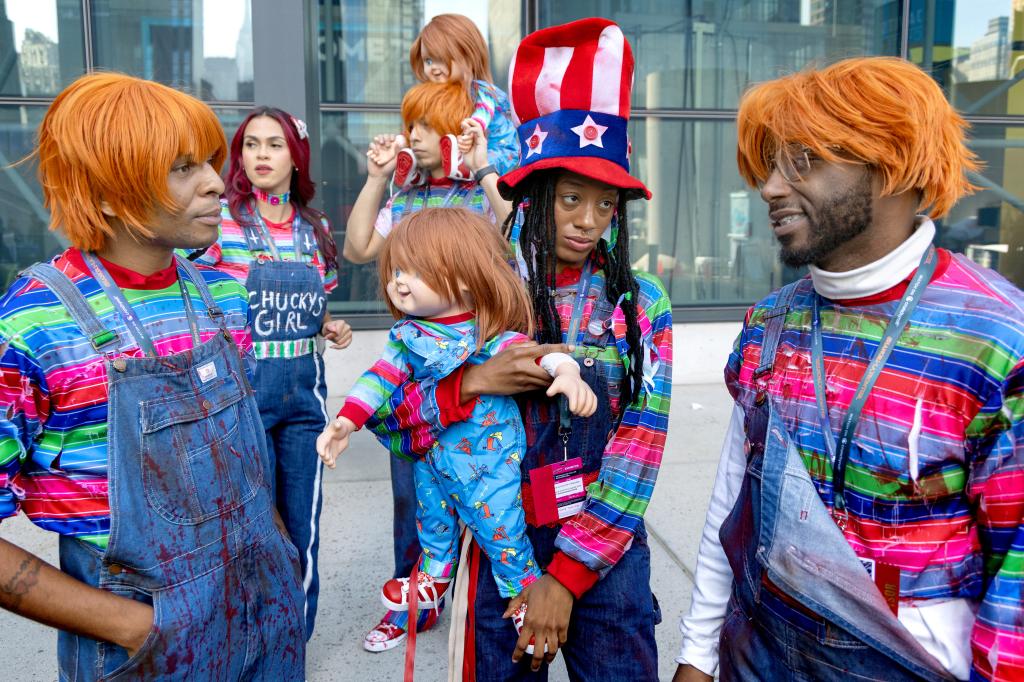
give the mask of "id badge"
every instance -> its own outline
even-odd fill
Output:
[[[900,570],[896,565],[878,562],[874,559],[858,557],[860,561],[879,590],[894,616],[898,616],[900,588]]]
[[[546,525],[559,522],[563,519],[573,516],[582,509],[586,495],[582,471],[582,460],[579,456],[530,470],[530,489],[537,525]]]

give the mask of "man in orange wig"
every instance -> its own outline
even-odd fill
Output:
[[[247,375],[252,364],[245,289],[231,277],[175,257],[174,250],[206,247],[217,237],[226,142],[217,118],[206,105],[169,87],[123,75],[106,73],[81,77],[54,99],[39,128],[36,160],[52,227],[65,235],[72,246],[50,261],[29,267],[0,300],[0,519],[23,510],[34,523],[59,535],[61,570],[0,539],[0,607],[58,628],[59,679],[147,679],[178,680],[303,679],[305,638],[296,550],[278,529],[270,492],[266,440]]]
[[[510,205],[500,197],[497,187],[498,172],[487,161],[487,140],[479,122],[468,118],[474,107],[460,82],[426,82],[412,87],[403,98],[401,113],[410,148],[416,159],[416,169],[426,175],[422,183],[398,189],[381,208],[390,179],[401,159],[401,140],[396,135],[378,135],[367,151],[367,179],[354,205],[347,224],[343,253],[350,262],[365,263],[375,260],[392,228],[404,217],[427,207],[460,207],[484,215],[492,222],[503,221]],[[394,578],[408,577],[420,555],[415,516],[415,490],[411,463],[392,456],[391,472],[394,501],[394,554],[396,567]],[[440,140],[445,134],[457,134],[466,130],[466,140],[472,139],[470,151],[465,155],[465,162],[473,173],[475,182],[446,178],[442,162]],[[379,653],[395,648],[406,638],[407,613],[390,611],[364,637],[364,649]],[[436,620],[440,610],[422,610],[417,631],[431,628]]]
[[[964,174],[978,166],[964,139],[966,126],[931,78],[915,66],[897,58],[857,58],[757,85],[745,94],[738,113],[739,171],[762,194],[784,263],[809,267],[810,275],[773,293],[750,309],[724,374],[735,405],[700,547],[692,606],[682,621],[683,643],[676,680],[710,680],[717,667],[721,680],[771,679],[859,680],[1024,679],[1024,569],[1024,294],[1001,276],[933,245],[934,225],[971,187]]]

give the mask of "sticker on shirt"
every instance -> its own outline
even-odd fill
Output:
[[[857,557],[882,595],[894,616],[898,615],[900,589],[900,569],[895,565],[879,562],[871,558]]]
[[[211,361],[197,367],[197,373],[202,384],[205,384],[218,377],[217,368],[214,362]]]
[[[582,471],[582,458],[574,457],[563,461],[530,470],[530,491],[537,525],[545,525],[555,523],[575,515],[582,509],[586,496]]]

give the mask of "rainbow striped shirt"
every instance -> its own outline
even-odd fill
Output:
[[[35,279],[22,277],[13,282],[0,303],[0,518],[12,516],[22,509],[37,526],[89,542],[102,549],[107,545],[110,515],[107,482],[108,373],[104,361],[83,340],[82,332],[53,293]],[[114,265],[107,266],[153,339],[158,355],[168,355],[191,349],[192,343],[174,266],[144,279],[144,288],[129,288]],[[117,355],[123,357],[144,356],[97,282],[83,269],[81,255],[69,249],[51,262],[74,281],[108,329],[116,331],[124,343]],[[213,269],[199,267],[211,293],[225,314],[225,323],[245,355],[251,360],[251,340],[247,328],[248,304],[245,290],[232,277]],[[187,284],[204,341],[220,331],[205,314],[206,308],[193,284]]]
[[[626,406],[621,405],[619,385],[625,371],[619,347],[625,340],[625,325],[613,315],[610,331],[615,342],[607,345],[595,359],[606,372],[612,420],[618,425],[605,447],[598,483],[590,486],[583,510],[563,524],[555,544],[560,551],[595,572],[613,567],[624,554],[643,517],[651,497],[664,450],[670,404],[672,372],[672,321],[670,300],[659,279],[645,273],[635,273],[639,286],[637,305],[644,341],[657,352],[658,360],[649,391],[636,403]],[[414,458],[426,452],[444,427],[434,394],[409,385],[407,391],[396,391],[389,402],[377,411],[367,424],[384,444],[398,456]],[[581,328],[587,328],[596,306],[605,303],[605,273],[599,270],[593,274],[583,310]],[[568,328],[578,285],[577,281],[558,284],[555,297],[564,335]],[[579,346],[575,355],[582,359],[587,351]]]
[[[398,224],[404,217],[427,207],[461,207],[484,216],[494,223],[496,219],[483,188],[474,182],[453,180],[446,178],[435,180],[431,178],[426,186],[399,191],[387,201],[384,207],[379,210],[374,227],[376,231],[384,237],[389,235],[394,225]]]
[[[868,399],[856,432],[846,474],[849,521],[844,535],[858,556],[899,567],[902,600],[968,599],[980,605],[972,636],[975,676],[979,679],[1024,679],[1024,322],[1024,294],[1000,276],[947,251]],[[826,506],[833,505],[832,467],[817,414],[810,354],[813,289],[798,294],[787,317],[773,373],[767,387]],[[824,303],[822,321],[830,426],[837,435],[852,396],[899,301]],[[726,382],[738,405],[749,411],[758,392],[753,374],[759,363],[765,316],[775,303],[775,293],[752,308],[726,368]]]
[[[242,228],[232,216],[225,199],[221,199],[221,223],[218,238],[195,262],[215,267],[231,275],[244,285],[248,277],[249,269],[255,258],[249,248]],[[295,250],[292,226],[294,213],[281,223],[265,222],[283,260],[295,260]],[[313,259],[324,282],[325,293],[329,294],[338,286],[338,274],[335,269],[327,270],[318,248],[313,255]]]

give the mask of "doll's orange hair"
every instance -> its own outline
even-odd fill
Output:
[[[434,291],[448,300],[475,311],[480,343],[506,331],[518,331],[532,337],[533,317],[531,304],[522,281],[509,264],[511,256],[510,247],[492,223],[480,215],[462,208],[425,208],[404,218],[391,232],[384,243],[378,262],[380,283],[392,315],[398,320],[404,315],[391,304],[386,294],[386,288],[396,269],[413,272]]]
[[[473,104],[468,94],[461,84],[452,82],[442,83],[426,82],[417,84],[408,90],[402,100],[401,111],[402,118],[406,131],[410,130],[413,124],[418,121],[425,121],[438,135],[461,134],[461,122],[472,114]]]
[[[424,82],[428,80],[422,65],[421,50],[432,58],[444,60],[450,69],[453,62],[457,62],[465,77],[470,80],[482,80],[492,84],[493,78],[490,68],[488,49],[483,37],[476,25],[467,16],[456,14],[441,14],[434,17],[422,30],[411,46],[409,55],[411,68],[419,80]]]
[[[738,172],[753,186],[768,179],[778,148],[790,144],[804,145],[825,160],[833,162],[853,157],[872,166],[880,175],[883,195],[896,195],[910,191],[921,192],[919,210],[929,210],[932,217],[943,217],[961,197],[977,189],[968,180],[965,172],[979,169],[976,157],[965,145],[966,122],[949,103],[937,83],[920,68],[902,59],[891,57],[863,57],[844,60],[822,69],[809,69],[752,87],[742,98],[738,114]]]
[[[62,230],[73,246],[85,250],[100,250],[114,231],[100,207],[103,201],[131,233],[144,237],[152,235],[147,225],[158,205],[173,213],[180,210],[169,193],[168,180],[174,160],[185,157],[199,164],[209,160],[218,173],[226,157],[227,145],[221,125],[210,108],[193,97],[160,84],[117,73],[93,73],[77,79],[55,98],[39,127],[35,152],[46,208],[51,212],[50,228]]]

